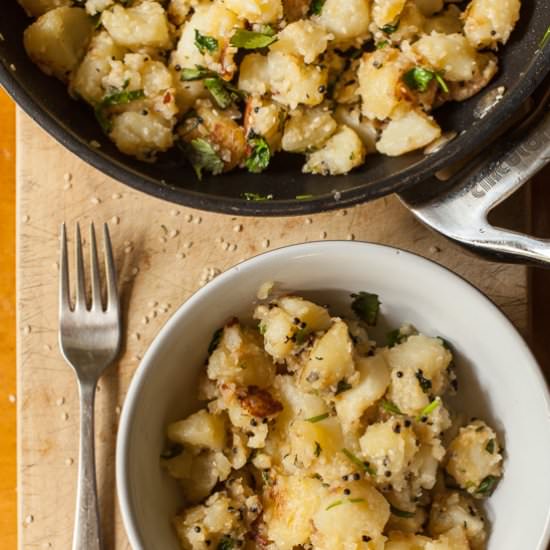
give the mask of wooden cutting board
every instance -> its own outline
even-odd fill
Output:
[[[178,306],[212,277],[245,258],[292,243],[326,239],[356,239],[390,244],[421,254],[456,271],[492,298],[524,334],[528,326],[526,268],[488,263],[469,255],[419,224],[393,195],[356,208],[305,217],[283,218],[245,218],[207,213],[177,206],[138,193],[92,169],[56,143],[23,114],[18,113],[18,160],[17,273],[18,339],[18,463],[20,548],[67,550],[71,545],[77,471],[78,403],[76,380],[57,349],[58,232],[62,220],[72,229],[77,220],[87,229],[88,222],[109,222],[121,281],[126,327],[126,340],[120,361],[106,372],[98,389],[96,426],[98,477],[106,550],[129,548],[117,508],[114,479],[115,441],[120,410],[130,379],[149,344]],[[512,211],[527,213],[525,193]]]

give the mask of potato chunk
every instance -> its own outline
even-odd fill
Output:
[[[339,105],[334,113],[334,117],[339,124],[347,126],[356,132],[365,147],[367,154],[376,152],[376,145],[381,125],[378,121],[368,119],[362,114],[360,105]]]
[[[472,0],[468,5],[465,13],[464,32],[471,44],[478,48],[490,47],[496,49],[498,41],[504,45],[507,41],[519,18],[521,5],[520,0]]]
[[[392,370],[390,388],[387,396],[403,412],[410,415],[418,415],[430,402],[428,394],[439,395],[445,391],[448,380],[447,369],[453,357],[449,350],[444,347],[440,339],[428,337],[424,335],[411,335],[406,341],[387,350],[386,358]]]
[[[83,8],[59,7],[45,13],[26,29],[23,36],[24,46],[29,56],[40,68],[44,73],[53,75],[66,82],[70,75],[84,56],[93,32],[93,22]]]
[[[476,498],[484,498],[490,495],[498,477],[502,476],[502,457],[497,437],[494,431],[482,421],[478,420],[460,429],[459,433],[449,446],[448,455],[447,472],[452,475],[461,487]]]
[[[262,24],[274,23],[283,16],[283,6],[281,0],[223,0],[226,7],[238,15],[241,19],[245,19],[251,23],[264,23]]]
[[[424,536],[394,531],[390,531],[388,539],[384,548],[384,550],[424,550],[426,543],[430,541],[430,539]]]
[[[299,109],[291,112],[288,120],[286,123],[282,140],[282,149],[289,152],[305,152],[310,149],[316,148],[322,146],[336,130],[337,124],[329,111],[321,107],[313,109]]]
[[[225,445],[226,438],[225,423],[221,416],[211,414],[203,409],[191,415],[185,419],[169,424],[167,431],[167,436],[172,441],[184,445],[190,445],[195,447],[221,451]]]
[[[340,126],[324,145],[321,149],[307,155],[307,161],[301,170],[305,173],[310,173],[326,175],[335,175],[346,174],[356,167],[360,166],[364,161],[366,153],[365,146],[355,131],[347,126]]]
[[[424,546],[425,550],[471,550],[463,528],[461,527],[454,527],[453,529],[441,535],[437,540],[429,542]]]
[[[193,68],[197,65],[204,66],[228,79],[232,78],[237,69],[234,59],[237,48],[230,45],[229,41],[235,30],[242,27],[243,23],[236,14],[219,2],[198,4],[190,18],[183,26],[183,29],[175,51],[172,57],[172,64],[176,63],[183,68]],[[217,40],[217,47],[212,51],[206,50],[200,51],[196,43],[197,32],[204,36]]]
[[[312,106],[320,104],[323,100],[326,89],[328,72],[322,65],[304,65],[303,61],[297,56],[275,51],[271,51],[268,56],[269,86],[275,100],[294,109],[300,104]]]
[[[118,4],[102,13],[101,22],[117,44],[132,49],[139,49],[144,47],[159,48],[168,48],[171,44],[167,17],[164,9],[159,3],[151,0],[145,0],[139,4],[125,8]]]
[[[19,4],[24,8],[28,15],[38,17],[49,11],[59,7],[68,6],[72,5],[72,0],[18,0]]]
[[[353,345],[349,335],[347,325],[342,320],[337,318],[329,330],[315,342],[310,352],[309,357],[300,375],[300,383],[306,387],[317,390],[326,390],[337,385],[339,381],[350,378],[355,372],[353,356]]]
[[[232,115],[238,111],[231,109],[222,110],[215,107],[209,99],[198,99],[194,104],[195,115],[184,120],[183,124],[177,130],[183,142],[189,143],[198,138],[206,140],[213,148],[223,162],[225,171],[230,170],[240,164],[246,156],[247,144],[243,127],[236,123]]]
[[[268,57],[259,53],[253,53],[245,56],[240,64],[238,85],[240,89],[250,94],[263,95],[270,91],[270,74]]]
[[[302,476],[288,476],[278,475],[276,485],[272,488],[272,497],[266,500],[264,514],[264,519],[267,525],[267,533],[270,540],[274,541],[279,550],[291,550],[295,547],[307,542],[313,532],[313,527],[311,519],[320,507],[325,491],[319,480]]]
[[[319,22],[335,37],[335,42],[348,42],[360,38],[365,38],[367,34],[370,21],[370,8],[371,0],[350,0],[343,2],[340,0],[326,0],[323,5],[321,13],[318,17]]]
[[[248,96],[244,117],[244,124],[246,136],[254,135],[263,137],[267,142],[272,153],[280,150],[286,113],[286,110],[280,105],[268,99],[265,99],[258,96]]]
[[[426,146],[441,136],[441,130],[434,118],[419,110],[409,110],[397,118],[391,120],[383,131],[377,145],[377,151],[389,156],[398,156]]]
[[[391,116],[398,106],[406,100],[403,90],[402,77],[406,71],[412,67],[412,62],[397,49],[386,46],[385,48],[363,55],[358,71],[359,91],[362,101],[362,113],[369,118],[383,120]]]
[[[301,20],[290,24],[283,29],[278,35],[278,40],[270,48],[271,51],[276,51],[301,56],[306,64],[313,63],[317,58],[321,54],[326,50],[328,42],[332,35],[328,33],[322,26],[315,22],[310,20]]]
[[[432,34],[424,36],[417,41],[413,46],[413,50],[426,60],[429,65],[441,73],[445,80],[454,81],[466,81],[471,79],[476,71],[477,53],[462,34],[443,34],[432,31]]]
[[[118,148],[122,152],[136,157],[141,160],[150,161],[154,160],[156,152],[165,151],[172,147],[173,143],[173,139],[172,124],[160,116],[154,113],[149,113],[146,117],[137,112],[128,111],[115,116],[113,120],[110,136],[113,140]]]
[[[378,354],[371,357],[365,357],[359,358],[356,362],[356,367],[359,374],[359,381],[350,389],[341,393],[335,397],[335,405],[338,417],[342,423],[343,427],[345,431],[350,431],[357,428],[362,415],[370,407],[376,403],[385,393],[390,381],[390,372],[386,360],[382,354]]]
[[[345,485],[349,492],[349,496],[342,497],[342,489],[330,493],[326,495],[319,510],[313,517],[315,532],[312,537],[313,547],[325,550],[341,548],[363,548],[363,535],[375,539],[375,543],[367,548],[382,548],[379,538],[389,517],[389,504],[381,494],[369,483],[365,481],[356,481]]]
[[[483,550],[485,546],[486,535],[484,521],[483,517],[478,510],[473,500],[461,493],[454,491],[447,491],[437,495],[432,504],[429,523],[429,530],[432,536],[437,536],[446,532],[457,526],[464,527],[465,533],[472,550]]]
[[[207,367],[207,372],[210,379],[214,379],[221,383],[234,383],[244,386],[250,386],[267,387],[272,383],[275,372],[275,368],[270,358],[263,349],[261,337],[257,330],[246,327],[241,327],[237,322],[225,326],[219,342],[217,346],[210,356]]]
[[[70,89],[73,94],[77,94],[90,104],[94,104],[100,101],[105,94],[105,89],[103,85],[103,78],[108,75],[111,70],[111,62],[114,60],[121,60],[125,52],[125,49],[117,45],[106,31],[102,31],[94,36],[92,40],[89,48],[83,60],[73,73],[71,77]]]
[[[374,479],[381,484],[391,483],[397,491],[404,485],[404,476],[418,449],[415,433],[411,426],[406,426],[402,420],[393,418],[386,421],[369,425],[360,440],[362,456],[369,462],[375,473]]]

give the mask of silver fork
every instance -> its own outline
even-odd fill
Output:
[[[76,224],[76,302],[71,306],[66,229],[64,223],[61,228],[60,278],[59,297],[59,343],[64,358],[73,367],[78,379],[80,399],[80,439],[77,501],[72,550],[99,550],[103,548],[100,531],[99,512],[96,481],[94,433],[94,402],[97,383],[102,373],[118,354],[121,338],[121,321],[115,269],[108,227],[104,225],[105,268],[107,295],[105,308],[102,301],[97,248],[94,225],[90,226],[91,305],[88,309],[85,290],[85,280],[80,227]]]

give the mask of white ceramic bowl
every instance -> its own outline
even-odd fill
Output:
[[[119,500],[124,522],[133,550],[180,550],[171,526],[171,518],[181,504],[180,488],[160,469],[159,458],[164,442],[164,428],[168,422],[181,418],[197,408],[196,381],[203,368],[208,344],[214,331],[232,315],[249,316],[258,288],[264,281],[275,281],[278,288],[296,292],[328,304],[337,312],[346,312],[350,292],[366,290],[381,296],[382,332],[409,321],[424,333],[443,336],[452,343],[457,353],[459,396],[454,405],[471,415],[487,419],[497,430],[506,451],[504,476],[486,507],[492,530],[488,550],[545,550],[550,537],[550,401],[547,386],[529,349],[511,324],[491,302],[467,282],[436,264],[415,255],[389,247],[359,242],[316,242],[279,249],[253,258],[232,268],[193,295],[164,326],[149,349],[134,377],[127,396],[120,424],[117,449],[117,479]]]

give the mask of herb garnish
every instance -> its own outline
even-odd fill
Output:
[[[495,439],[490,439],[487,444],[486,443],[485,450],[490,454],[494,454],[495,448]]]
[[[220,174],[224,168],[224,164],[222,160],[209,142],[202,138],[198,138],[191,141],[189,145],[186,147],[187,157],[193,168],[199,180],[202,180],[203,169],[215,175]]]
[[[327,511],[333,508],[343,504],[343,502],[342,500],[338,500],[332,503],[324,509]]]
[[[315,442],[314,455],[317,457],[319,457],[321,453],[322,449],[320,445],[316,440]]]
[[[432,383],[430,379],[425,378],[421,369],[420,369],[415,372],[415,375],[422,389],[425,393],[432,389]]]
[[[211,53],[217,50],[219,46],[218,40],[213,37],[201,34],[199,30],[195,29],[195,39],[194,43],[197,48],[201,54],[207,53],[207,51]]]
[[[369,465],[361,460],[347,449],[343,447],[342,451],[345,456],[352,462],[364,470],[371,475],[376,475],[376,471]]]
[[[224,535],[221,539],[216,548],[216,550],[231,550],[235,547],[235,543],[234,539],[233,539],[227,535]]]
[[[388,35],[392,34],[398,30],[400,22],[399,18],[397,18],[391,23],[389,23],[381,27],[382,33],[383,32]]]
[[[269,485],[271,485],[271,479],[267,470],[262,470],[261,472],[261,476],[264,483],[264,484]]]
[[[95,106],[95,116],[102,128],[106,133],[110,133],[112,129],[112,123],[105,111],[112,106],[126,104],[136,100],[143,99],[145,96],[143,89],[128,91],[124,89],[106,96]],[[128,87],[128,82],[126,82],[124,88]]]
[[[441,400],[438,396],[434,400],[425,407],[424,407],[418,416],[417,419],[419,422],[423,417],[427,416],[438,408],[441,404]]]
[[[258,194],[260,193],[248,192],[244,192],[242,195],[246,200],[251,201],[262,201],[271,200],[274,198],[272,194],[264,195]]]
[[[550,28],[549,26],[539,44],[539,48],[541,49],[545,47],[546,45],[550,40]]]
[[[245,161],[245,165],[249,172],[254,173],[260,173],[268,167],[271,156],[270,148],[266,140],[260,136],[254,136],[248,140],[251,151],[249,155]]]
[[[313,0],[311,3],[309,11],[310,15],[320,15],[324,6],[326,0]]]
[[[391,505],[390,506],[390,510],[392,514],[398,517],[405,518],[411,518],[415,516],[415,513],[401,510]]]
[[[439,73],[420,67],[415,67],[404,74],[403,79],[404,83],[411,89],[421,92],[426,92],[431,81],[435,79],[440,88],[446,93],[450,92],[447,84],[443,78]]]
[[[338,382],[336,390],[335,395],[338,395],[352,388],[352,385],[348,383],[345,379],[343,379]]]
[[[383,400],[381,403],[381,407],[387,412],[394,414],[401,415],[405,415],[399,408],[396,404],[392,402],[387,400]]]
[[[314,198],[314,195],[310,194],[306,194],[302,195],[296,195],[295,198],[297,200],[308,200]]]
[[[329,413],[325,413],[323,414],[311,417],[305,419],[305,421],[312,423],[316,423],[321,421],[329,417]]]
[[[258,329],[261,335],[265,335],[265,334],[267,330],[267,326],[262,322],[261,321],[258,325]]]
[[[402,334],[400,329],[395,329],[387,334],[387,344],[386,342],[387,347],[391,348],[398,344],[399,344],[407,340],[408,335]]]
[[[359,319],[363,320],[367,325],[372,326],[376,325],[378,316],[380,303],[378,295],[362,291],[360,293],[350,295],[354,299],[351,305],[352,309]]]
[[[221,339],[223,332],[223,327],[218,329],[213,333],[213,335],[211,341],[208,347],[208,354],[211,354],[217,347]]]
[[[384,40],[379,42],[375,44],[376,49],[382,49],[388,45],[389,45],[389,42],[386,40]]]
[[[258,32],[242,29],[238,29],[233,35],[230,40],[230,44],[237,47],[245,49],[255,49],[267,47],[277,41],[279,39],[275,36],[275,32],[271,27],[266,26],[263,32]]]
[[[489,475],[482,480],[479,486],[475,492],[482,495],[489,496],[493,491],[498,480],[495,476]]]
[[[228,82],[222,79],[219,74],[197,64],[194,68],[183,68],[180,74],[181,81],[189,81],[204,80],[204,85],[210,92],[213,98],[221,109],[225,109],[234,101],[240,101],[246,94]]]
[[[182,450],[183,450],[183,446],[177,443],[175,443],[161,453],[161,458],[167,460],[174,458],[180,454],[181,454]]]
[[[363,498],[351,498],[347,500],[351,503],[356,503],[365,502],[365,499]]]

